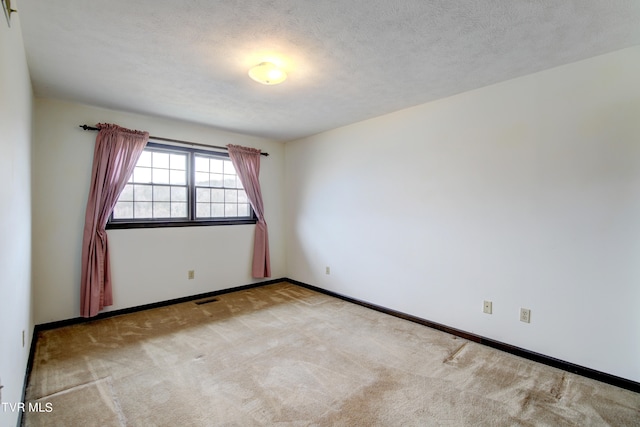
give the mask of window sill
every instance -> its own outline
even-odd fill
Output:
[[[113,222],[107,223],[106,228],[107,230],[114,229],[124,229],[147,228],[181,227],[206,226],[237,225],[256,224],[258,219],[252,218],[249,219],[220,220],[184,221],[163,221],[117,222]]]

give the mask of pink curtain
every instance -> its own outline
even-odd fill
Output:
[[[119,196],[131,175],[139,158],[147,143],[149,136],[148,132],[133,131],[111,124],[97,124],[100,130],[96,139],[94,154],[91,185],[86,210],[82,252],[81,295],[80,308],[82,317],[92,317],[105,307],[113,304],[107,236],[105,227]]]
[[[263,278],[271,276],[267,225],[264,218],[264,210],[259,179],[260,163],[261,151],[257,149],[238,146],[229,144],[227,146],[231,160],[242,183],[252,207],[258,218],[255,230],[254,247],[252,269],[252,274],[254,278]]]

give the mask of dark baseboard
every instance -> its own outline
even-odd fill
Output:
[[[396,317],[420,324],[438,330],[518,356],[553,367],[635,392],[640,394],[640,383],[568,362],[484,337],[414,316],[353,298],[295,280],[287,278],[287,282],[337,298]]]
[[[228,293],[254,288],[286,281],[286,278],[282,278],[249,284],[231,288],[194,295],[133,307],[105,312],[89,318],[80,317],[36,325],[34,329],[34,337],[38,331],[53,329],[66,326],[90,322],[107,318],[171,305],[212,297]]]
[[[31,374],[35,353],[37,341],[37,333],[34,327],[27,364],[25,372],[22,394],[22,402],[25,402],[27,388]],[[23,411],[19,411],[18,414],[17,427],[21,427],[23,424]]]
[[[154,303],[102,313],[94,317],[88,318],[81,317],[35,325],[34,327],[29,356],[26,369],[22,394],[22,402],[25,402],[27,387],[30,378],[33,365],[38,337],[38,332],[57,328],[67,326],[90,322],[115,316],[137,312],[150,309],[212,297],[224,294],[268,285],[288,281],[284,278],[281,278],[220,290]],[[21,427],[23,422],[23,415],[20,411],[18,418],[17,427]]]
[[[353,298],[295,280],[288,278],[280,278],[236,287],[222,290],[209,292],[170,300],[102,313],[92,318],[85,318],[81,317],[43,324],[35,325],[31,345],[23,389],[23,402],[26,396],[26,389],[31,373],[39,331],[47,330],[72,325],[90,322],[115,316],[207,298],[248,289],[260,287],[281,282],[286,282],[334,297],[374,310],[435,329],[518,356],[547,365],[635,392],[640,394],[640,383],[537,353],[434,322],[401,312]],[[18,427],[22,426],[22,414],[19,414]]]

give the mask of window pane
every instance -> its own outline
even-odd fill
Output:
[[[169,154],[167,153],[157,152],[153,152],[152,155],[153,163],[153,167],[158,168],[170,169],[169,168]]]
[[[185,187],[171,187],[171,200],[174,202],[178,201],[182,202],[186,202],[187,200],[187,188]]]
[[[152,171],[153,181],[151,182],[158,184],[169,184],[169,170],[167,169],[160,169],[154,168]]]
[[[152,201],[152,186],[148,185],[134,185],[134,199],[136,202],[139,201]]]
[[[237,205],[235,204],[225,204],[225,217],[233,217],[237,216]]]
[[[168,202],[154,202],[153,205],[153,214],[154,218],[167,218],[171,217],[171,204]]]
[[[150,183],[151,181],[151,170],[150,168],[140,167],[135,167],[133,177],[133,181],[137,183]]]
[[[152,167],[151,166],[151,152],[147,151],[143,151],[140,156],[137,162],[136,166]]]
[[[171,217],[174,218],[186,218],[187,216],[187,203],[172,203],[171,206]]]
[[[153,200],[156,201],[170,201],[171,199],[171,192],[170,187],[164,186],[154,186],[153,189]]]
[[[197,203],[196,206],[196,217],[201,218],[211,217],[210,216],[210,204],[208,203]]]
[[[221,174],[210,174],[210,186],[215,187],[222,187],[223,185],[223,175]]]
[[[236,188],[236,179],[235,175],[226,175],[225,173],[224,178],[224,187],[227,188]]]
[[[237,190],[225,190],[225,202],[228,203],[236,203],[237,201]]]
[[[209,186],[209,173],[203,172],[196,172],[195,176],[196,182],[195,186]]]
[[[209,170],[213,173],[219,173],[219,174],[223,173],[223,165],[224,161],[223,160],[215,159],[210,159],[211,170]]]
[[[197,188],[196,191],[196,201],[197,203],[206,202],[206,203],[210,202],[210,190],[207,188]]]
[[[216,218],[246,218],[252,215],[251,206],[233,165],[229,159],[215,154],[196,153],[192,150],[158,144],[149,146],[142,152],[130,179],[119,198],[114,209],[112,219],[124,221],[131,219],[141,220],[144,225],[148,220],[169,218],[182,220]]]
[[[238,204],[238,216],[246,217],[250,216],[250,211],[249,209],[250,205],[248,204]]]
[[[152,218],[152,203],[150,202],[134,202],[134,218]]]
[[[132,201],[133,199],[133,185],[129,184],[127,184],[123,190],[118,200],[121,201]]]
[[[173,185],[185,185],[186,183],[186,171],[171,170],[170,173],[170,183]]]
[[[212,203],[211,206],[211,216],[214,217],[224,217],[224,204],[220,203]]]
[[[113,213],[113,219],[128,219],[133,218],[133,202],[118,202],[115,207]]]
[[[231,174],[235,175],[236,173],[236,171],[231,161],[224,161],[224,173],[227,174]]]
[[[195,156],[195,168],[196,172],[209,172],[209,159],[205,157],[197,156]]]
[[[224,202],[224,194],[225,190],[219,189],[212,189],[211,192],[211,201],[214,202]]]
[[[186,160],[187,156],[182,154],[170,154],[170,169],[183,170],[187,169],[186,168]]]

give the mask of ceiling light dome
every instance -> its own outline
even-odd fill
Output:
[[[279,68],[274,64],[270,62],[262,62],[249,70],[249,76],[254,80],[262,84],[269,85],[273,85],[281,83],[287,78],[287,74]]]

